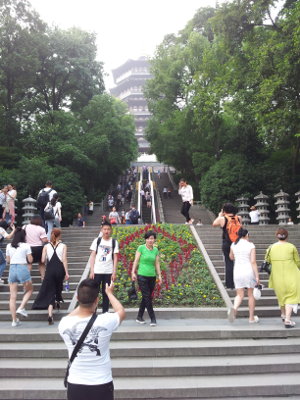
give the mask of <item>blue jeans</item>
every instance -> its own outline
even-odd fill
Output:
[[[50,241],[52,229],[53,229],[54,223],[55,220],[46,220],[47,232],[47,237],[49,241]]]
[[[5,258],[1,249],[0,250],[0,280],[2,277],[2,275],[4,271],[6,266],[6,262]]]

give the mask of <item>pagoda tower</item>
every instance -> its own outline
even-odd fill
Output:
[[[111,94],[123,101],[128,105],[129,112],[134,116],[136,129],[135,133],[138,144],[139,153],[148,153],[150,147],[149,143],[145,138],[145,129],[147,121],[151,115],[148,109],[147,102],[143,93],[143,88],[147,80],[151,78],[151,75],[149,71],[149,63],[147,57],[141,57],[136,60],[130,59],[120,66],[112,71],[113,78],[116,86],[110,90]]]

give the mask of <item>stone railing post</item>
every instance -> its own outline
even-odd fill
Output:
[[[289,213],[290,209],[288,207],[289,203],[290,203],[288,199],[289,194],[285,193],[281,190],[279,190],[281,191],[273,196],[277,200],[275,204],[277,207],[275,211],[278,215],[277,214],[276,221],[277,219],[279,225],[283,225],[287,224],[290,216]]]
[[[255,206],[259,212],[259,225],[264,225],[269,224],[270,218],[269,219],[269,214],[268,205],[269,207],[268,200],[268,196],[263,194],[261,190],[259,194],[260,195],[255,196],[254,199],[256,202]]]
[[[300,219],[300,191],[296,192],[298,193],[295,193],[296,198],[297,196],[296,204],[298,204],[298,206],[296,210],[297,210],[299,214],[298,213],[297,219]]]
[[[242,219],[243,224],[246,225],[250,223],[249,211],[248,198],[242,196],[242,197],[239,198],[235,201],[238,202],[237,209],[238,207],[238,215],[240,215]]]
[[[37,209],[35,205],[36,204],[36,200],[29,195],[29,197],[21,201],[25,204],[24,205],[22,208],[23,212],[23,220],[22,225],[27,225],[30,221],[33,216],[37,213]]]

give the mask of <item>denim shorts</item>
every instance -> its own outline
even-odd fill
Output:
[[[20,283],[22,284],[26,282],[31,280],[30,272],[27,265],[13,264],[11,264],[10,267],[9,272],[8,283]]]

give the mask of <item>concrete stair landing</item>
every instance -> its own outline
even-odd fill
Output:
[[[125,320],[119,330],[112,335],[111,352],[116,399],[191,399],[252,398],[258,396],[273,398],[277,396],[300,395],[300,328],[286,330],[280,320],[270,318],[259,325],[251,326],[243,318],[233,325],[222,319],[209,320],[205,319],[159,319],[157,328],[152,328],[148,325],[138,326],[133,319]],[[11,330],[0,323],[0,357],[2,361],[0,365],[0,399],[66,399],[66,393],[62,383],[66,364],[67,352],[58,334],[56,326],[47,327],[37,321],[15,330],[14,342],[11,341]]]

